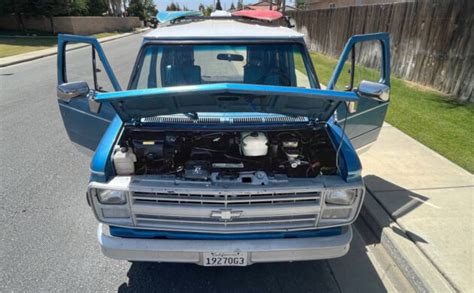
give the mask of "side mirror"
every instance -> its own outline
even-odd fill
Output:
[[[64,83],[57,86],[57,97],[61,100],[66,101],[64,102],[69,102],[71,99],[85,96],[89,94],[90,90],[89,86],[88,86],[87,82],[83,81],[78,81],[80,82],[76,82]]]
[[[101,107],[101,103],[95,101],[95,91],[90,89],[86,81],[76,82],[64,83],[57,86],[57,98],[63,101],[68,102],[75,98],[87,97],[88,101],[89,109],[90,112],[96,114],[100,112]]]
[[[367,81],[363,80],[359,85],[358,89],[356,91],[359,95],[368,97],[372,97],[383,102],[385,102],[389,101],[390,97],[390,87],[384,84],[375,82]]]

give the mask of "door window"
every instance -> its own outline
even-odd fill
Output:
[[[380,41],[376,40],[369,41],[364,41],[356,43],[353,47],[346,61],[339,77],[333,89],[345,91],[350,91],[358,88],[362,80],[363,81],[380,82],[382,78],[382,48]]]
[[[109,78],[108,77],[104,67],[94,47],[89,44],[71,43],[67,43],[64,50],[69,50],[65,56],[65,82],[69,82],[86,81],[90,88],[101,92],[112,91],[114,90]],[[81,45],[85,46],[79,49],[76,48]]]

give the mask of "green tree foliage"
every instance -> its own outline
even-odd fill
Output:
[[[176,3],[172,2],[168,5],[167,4],[166,11],[181,11],[181,9],[180,5]]]
[[[157,14],[157,10],[155,4],[154,6],[153,0],[131,0],[128,7],[127,11],[130,16],[138,16],[141,20],[145,20],[151,18],[149,17],[154,16]]]
[[[210,16],[213,10],[213,7],[211,6],[207,6],[205,10],[204,16]]]
[[[305,2],[307,1],[303,0],[296,0],[295,3],[297,8],[300,9],[304,9],[305,7]]]
[[[108,1],[106,0],[88,0],[88,5],[89,11],[88,9],[88,14],[92,16],[101,16],[108,12]]]
[[[69,15],[74,16],[89,15],[89,0],[75,0],[70,3],[68,14]]]
[[[235,10],[236,8],[233,2],[232,1],[230,8],[230,10]]]
[[[198,10],[205,16],[210,16],[211,12],[212,14],[213,8],[212,6],[206,6],[201,3],[198,7]]]
[[[221,5],[220,0],[217,0],[215,10],[223,10]]]

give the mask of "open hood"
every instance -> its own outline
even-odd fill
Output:
[[[124,122],[137,121],[142,118],[147,117],[184,113],[215,112],[259,112],[280,114],[292,116],[305,116],[316,121],[326,121],[333,113],[341,101],[357,101],[359,97],[353,92],[347,92],[291,87],[241,84],[227,83],[159,88],[122,91],[105,93],[97,93],[95,98],[96,102],[110,102]]]

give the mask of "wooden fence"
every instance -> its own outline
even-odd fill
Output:
[[[291,12],[291,16],[296,20],[296,29],[305,34],[306,42],[311,50],[335,57],[339,56],[346,41],[351,35],[376,32],[389,32],[391,36],[392,72],[395,76],[434,88],[459,98],[460,100],[474,102],[473,92],[474,84],[474,1],[468,0],[423,0],[418,2],[348,7],[344,8]]]

